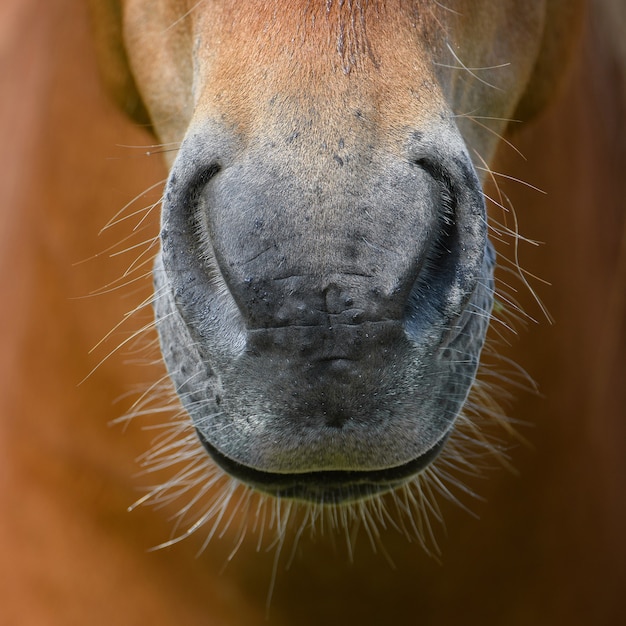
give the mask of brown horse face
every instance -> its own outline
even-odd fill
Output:
[[[515,73],[493,57],[493,42],[482,38],[511,16],[504,3],[472,3],[471,14],[464,22],[452,8],[442,9],[429,2],[244,2],[160,3],[159,10],[135,0],[126,5],[128,49],[138,83],[157,130],[164,141],[182,141],[167,184],[162,219],[162,249],[155,266],[156,314],[164,357],[178,393],[210,455],[230,474],[268,494],[326,503],[361,498],[392,489],[424,469],[444,447],[474,379],[492,305],[493,254],[488,241],[483,197],[468,146],[457,124],[459,112],[504,119],[510,116],[534,56],[521,45],[499,52],[508,62],[519,61]],[[468,127],[465,138],[488,160],[496,143],[491,133],[479,137]],[[538,7],[517,18],[526,33],[540,27]],[[495,67],[489,82],[463,68]],[[471,26],[489,16],[471,38]]]

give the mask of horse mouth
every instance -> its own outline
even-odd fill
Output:
[[[231,476],[258,491],[274,497],[303,501],[314,504],[330,505],[345,504],[373,497],[396,489],[409,481],[431,464],[443,449],[450,433],[445,434],[436,444],[416,458],[404,464],[383,469],[369,470],[321,470],[298,473],[277,473],[260,470],[240,463],[231,459],[220,452],[207,440],[200,430],[196,429],[200,441],[210,456],[221,469]]]

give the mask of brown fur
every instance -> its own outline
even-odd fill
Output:
[[[118,145],[151,144],[151,137],[133,126],[110,104],[98,84],[85,11],[77,0],[40,3],[18,0],[4,4],[0,31],[2,111],[2,210],[0,290],[3,294],[0,402],[0,624],[262,624],[273,557],[246,543],[221,575],[233,541],[216,541],[200,559],[193,558],[200,543],[192,541],[155,554],[145,551],[169,536],[168,510],[124,510],[136,498],[135,457],[148,448],[153,435],[132,424],[126,433],[106,425],[131,403],[123,396],[134,383],[160,378],[162,369],[136,371],[117,354],[106,360],[82,386],[77,384],[108,350],[90,358],[88,351],[133,305],[118,292],[75,300],[117,279],[132,261],[118,257],[74,265],[122,239],[121,231],[95,236],[119,206],[166,175],[159,161]],[[397,569],[359,543],[353,565],[324,538],[313,545],[306,539],[289,572],[279,569],[269,624],[465,623],[470,624],[616,624],[622,617],[622,590],[626,584],[624,405],[624,265],[625,67],[610,29],[616,18],[604,23],[602,4],[596,2],[566,90],[543,118],[514,138],[528,162],[504,147],[496,170],[522,178],[548,191],[547,197],[509,182],[505,186],[518,211],[522,234],[549,242],[544,247],[522,247],[522,266],[554,283],[551,288],[537,287],[557,323],[530,328],[504,352],[532,373],[544,397],[519,393],[511,415],[533,425],[521,429],[533,445],[511,452],[519,477],[502,471],[469,483],[487,502],[470,502],[480,521],[444,501],[447,536],[440,535],[442,567],[394,531],[384,532],[382,540]],[[529,313],[539,315],[527,291],[518,295]],[[144,280],[133,304],[149,294],[149,278]],[[155,216],[141,239],[156,234]]]

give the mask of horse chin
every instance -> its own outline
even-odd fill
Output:
[[[311,504],[328,505],[340,505],[375,497],[400,487],[413,479],[437,458],[443,449],[450,433],[447,433],[430,449],[416,458],[402,465],[383,469],[366,471],[358,470],[323,471],[300,473],[278,473],[259,470],[234,461],[220,453],[207,439],[200,430],[196,429],[199,440],[215,463],[228,474],[261,493],[277,498],[297,500]]]

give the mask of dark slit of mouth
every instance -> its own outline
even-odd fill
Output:
[[[392,490],[402,485],[427,467],[441,452],[448,438],[447,434],[425,453],[403,465],[377,470],[334,470],[297,473],[277,473],[260,470],[244,465],[225,456],[209,443],[201,432],[196,428],[197,436],[207,452],[220,468],[233,477],[261,492],[277,497],[308,501],[320,504],[340,504],[363,499]]]

